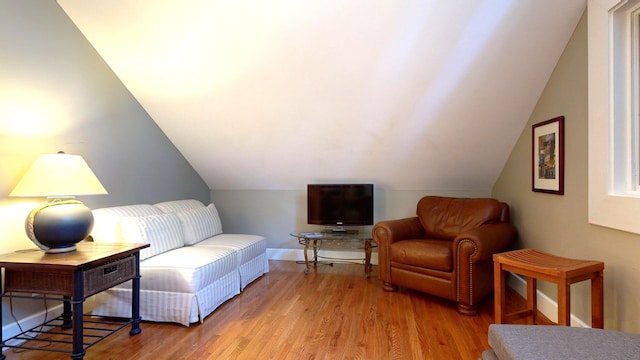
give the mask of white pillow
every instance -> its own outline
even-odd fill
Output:
[[[222,233],[222,226],[217,209],[214,204],[210,203],[207,207],[198,208],[182,211],[176,213],[182,223],[185,245],[192,245],[197,243],[200,241]]]
[[[143,260],[170,250],[182,247],[184,243],[184,237],[180,220],[176,215],[172,214],[164,214],[139,217],[124,217],[121,222],[124,241],[131,243],[149,243],[151,246],[140,251],[140,259]]]
[[[152,205],[161,210],[161,211],[165,213],[170,213],[184,211],[189,210],[195,208],[204,208],[205,206],[201,201],[193,199],[184,199],[182,200],[178,200],[168,201],[159,203]]]

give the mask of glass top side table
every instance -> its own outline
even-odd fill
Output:
[[[368,279],[372,270],[371,259],[372,249],[378,246],[373,241],[371,233],[367,232],[349,231],[318,231],[316,232],[296,232],[289,234],[297,238],[299,243],[304,246],[305,268],[304,273],[309,274],[312,265],[315,270],[319,263],[318,259],[321,258],[340,261],[341,260],[345,261],[350,259],[341,259],[335,258],[321,257],[317,254],[320,249],[360,249],[364,250],[365,256],[363,260],[365,275]],[[309,260],[308,250],[313,249],[313,258]]]

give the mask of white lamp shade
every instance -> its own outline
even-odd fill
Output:
[[[106,190],[81,156],[61,153],[55,154],[44,154],[39,156],[20,181],[9,195],[13,197],[46,197],[65,196],[88,195],[107,194]]]

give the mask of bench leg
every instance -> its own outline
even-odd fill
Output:
[[[604,315],[603,292],[603,273],[601,270],[591,281],[591,295],[592,317],[592,328],[598,328],[603,329]]]
[[[505,295],[505,273],[498,262],[494,262],[494,315],[496,324],[503,324],[504,318],[503,319],[506,304]]]
[[[537,279],[531,277],[527,277],[527,308],[530,312],[530,324],[534,325],[537,324]]]
[[[570,326],[570,283],[565,282],[558,284],[558,324],[565,326]]]

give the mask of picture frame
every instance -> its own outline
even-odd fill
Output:
[[[564,195],[564,116],[560,116],[537,124],[532,125],[532,191],[561,195]]]

